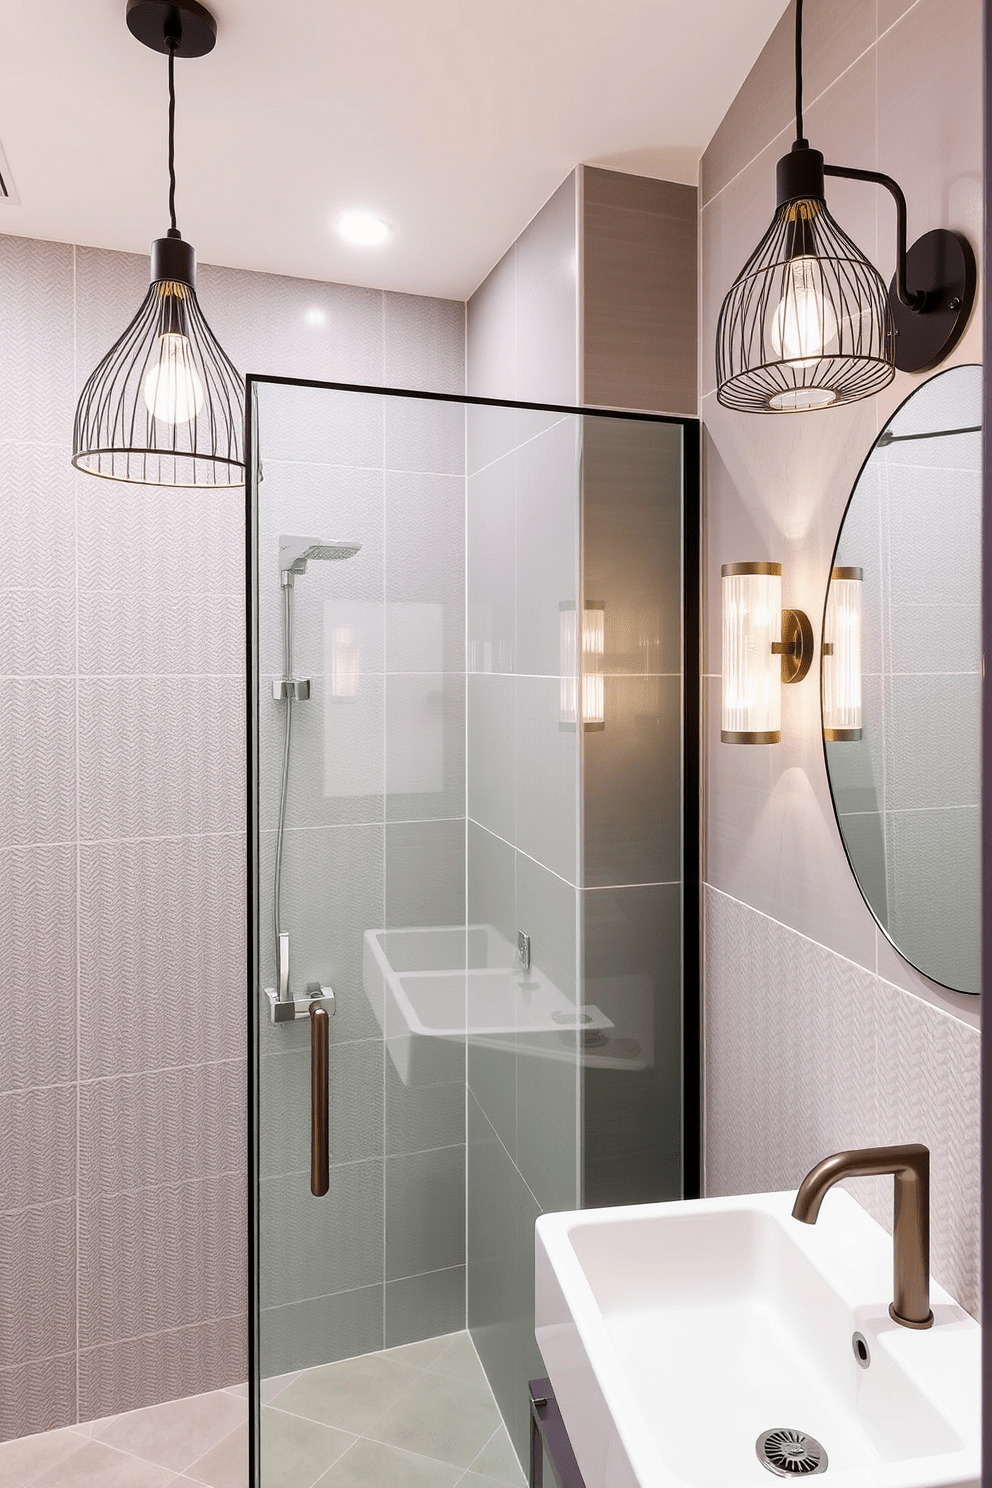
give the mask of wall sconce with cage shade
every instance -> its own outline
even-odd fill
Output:
[[[777,209],[771,225],[726,295],[718,319],[716,352],[718,401],[726,407],[755,413],[802,412],[845,404],[877,393],[893,379],[896,369],[915,372],[935,367],[947,356],[963,332],[975,299],[975,257],[966,239],[943,228],[927,233],[907,251],[907,207],[902,190],[891,177],[878,172],[825,164],[822,153],[810,147],[802,131],[802,0],[796,0],[796,142],[777,165]],[[826,175],[882,185],[894,198],[897,217],[897,269],[888,290],[874,266],[830,215],[825,198]]]
[[[826,601],[822,655],[823,715],[824,737],[829,741],[854,741],[862,738],[862,610],[863,570],[859,567],[839,566],[833,568]]]
[[[132,34],[151,49],[168,55],[169,105],[168,139],[171,225],[165,237],[152,242],[150,286],[137,314],[85,383],[76,409],[72,463],[77,469],[109,479],[171,487],[216,487],[241,485],[244,480],[243,431],[244,383],[210,329],[197,301],[195,251],[181,236],[176,224],[174,150],[175,99],[174,66],[176,57],[200,57],[214,48],[217,25],[209,12],[194,0],[165,4],[158,0],[128,0],[126,19]]]
[[[583,605],[580,648],[576,608],[573,602],[560,602],[560,704],[559,727],[564,730],[577,730],[580,714],[584,732],[599,731],[605,729],[605,679],[602,668],[605,651],[605,602],[587,600]]]
[[[722,566],[722,622],[723,628],[721,742],[737,744],[773,744],[781,741],[781,685],[800,681],[807,675],[812,661],[813,637],[809,620],[803,611],[781,608],[782,565],[770,562],[744,562]]]

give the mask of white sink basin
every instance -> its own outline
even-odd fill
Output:
[[[832,1189],[813,1227],[792,1219],[793,1192],[550,1214],[538,1219],[536,1246],[536,1336],[587,1488],[736,1488],[741,1485],[770,1488],[774,1478],[755,1456],[756,1439],[771,1428],[792,1427],[818,1440],[829,1463],[815,1481],[851,1488],[917,1488],[980,1483],[980,1326],[934,1283],[930,1289],[935,1326],[922,1332],[899,1326],[887,1315],[892,1293],[892,1240],[847,1193]],[[854,1333],[864,1335],[870,1366],[860,1367],[852,1343]]]

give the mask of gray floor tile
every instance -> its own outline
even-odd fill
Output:
[[[262,1412],[261,1435],[261,1476],[266,1488],[310,1488],[354,1442],[355,1436],[287,1414],[267,1406]]]
[[[34,1483],[38,1477],[58,1465],[67,1473],[71,1470],[69,1459],[85,1445],[85,1438],[70,1430],[53,1430],[5,1442],[0,1445],[0,1482],[26,1486]]]
[[[187,1470],[188,1478],[212,1488],[244,1488],[247,1483],[248,1453],[248,1429],[247,1422],[222,1440]]]
[[[361,1439],[320,1479],[318,1488],[453,1488],[460,1474],[459,1468],[365,1439]]]
[[[247,1403],[220,1390],[165,1403],[121,1415],[102,1423],[95,1423],[93,1438],[142,1459],[179,1472],[186,1470],[247,1420]]]
[[[505,1488],[500,1480],[489,1478],[472,1471],[468,1471],[458,1480],[456,1488]]]
[[[465,1332],[456,1336],[440,1355],[429,1367],[429,1372],[467,1381],[488,1387],[488,1382],[469,1334]]]
[[[278,1409],[349,1432],[361,1434],[397,1400],[420,1376],[415,1369],[379,1354],[373,1354],[308,1370],[276,1397]]]
[[[468,1467],[502,1422],[488,1387],[435,1375],[422,1375],[367,1432],[371,1438],[458,1466]]]
[[[79,1451],[49,1469],[33,1480],[31,1488],[165,1488],[175,1480],[172,1470],[139,1460],[129,1454],[121,1452],[101,1442],[86,1440]]]
[[[471,1465],[472,1472],[486,1478],[518,1488],[525,1488],[525,1477],[517,1458],[505,1426],[501,1425],[490,1441]]]

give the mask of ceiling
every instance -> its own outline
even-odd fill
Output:
[[[463,299],[469,295],[558,184],[579,161],[694,183],[699,158],[788,0],[269,0],[214,0],[219,42],[209,57],[177,62],[178,219],[203,262]],[[0,232],[141,252],[166,229],[166,59],[137,44],[125,27],[125,0],[3,0],[3,45],[0,49],[0,138],[19,201],[0,206]],[[394,225],[388,243],[373,249],[344,244],[329,228],[339,211],[356,206],[373,210]]]

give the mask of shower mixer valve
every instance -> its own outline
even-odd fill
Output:
[[[335,997],[332,988],[316,982],[309,982],[304,997],[281,999],[276,988],[265,988],[265,994],[269,1003],[272,1023],[276,1024],[309,1018],[312,1004],[324,1008],[332,1016],[336,1011]]]

